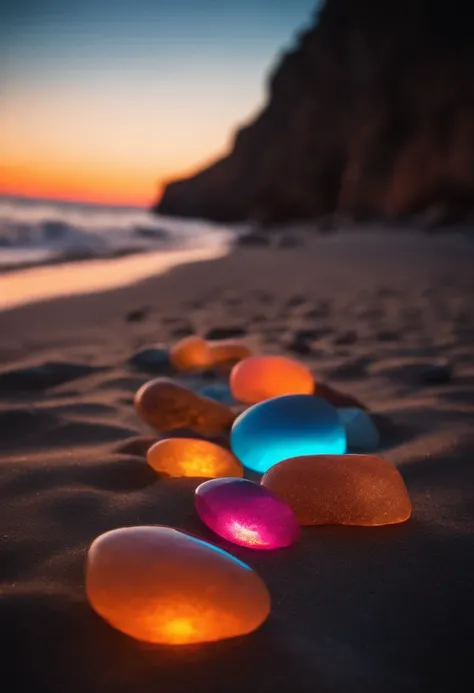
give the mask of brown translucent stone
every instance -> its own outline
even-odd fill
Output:
[[[228,429],[232,424],[235,417],[234,413],[225,406],[213,400],[199,396],[186,388],[166,378],[158,378],[148,382],[139,389],[135,396],[135,407],[137,412],[144,421],[159,431],[165,431],[177,428],[189,428],[205,435],[212,435],[220,433]]]
[[[209,478],[226,477],[243,477],[243,467],[236,457],[229,451],[209,441],[187,438],[170,438],[155,443],[147,452],[147,463],[156,471],[175,477],[205,477]]]
[[[252,355],[251,349],[243,343],[232,340],[220,340],[208,342],[208,346],[210,351],[212,362],[213,364],[224,363],[230,366]]]
[[[179,370],[192,370],[206,368],[211,364],[212,359],[208,343],[200,337],[193,335],[179,340],[170,350],[170,359],[175,368]]]
[[[86,592],[91,607],[111,625],[129,636],[146,642],[174,645],[216,641],[252,632],[265,621],[270,611],[270,599],[268,591],[261,578],[245,564],[227,553],[205,542],[168,527],[145,526],[116,529],[100,536],[92,543],[87,556],[86,577]]]
[[[263,477],[261,483],[289,505],[302,525],[340,524],[345,525],[376,526],[403,522],[411,516],[411,504],[404,481],[395,466],[380,457],[373,455],[316,455],[299,457],[285,460],[270,468]]]

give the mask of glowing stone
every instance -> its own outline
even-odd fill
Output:
[[[322,455],[320,456],[307,456],[284,460],[266,472],[261,483],[288,504],[292,509],[301,525],[324,525],[329,524],[371,526],[394,524],[406,521],[411,516],[411,504],[405,484],[396,467],[382,458],[372,455]]]
[[[169,438],[156,443],[147,451],[147,462],[154,470],[175,477],[206,477],[210,478],[225,477],[243,477],[243,467],[231,452],[209,441],[187,438]]]
[[[198,336],[192,335],[179,340],[170,350],[170,355],[171,361],[177,370],[192,370],[206,368],[211,364],[212,360],[210,350],[206,341]]]
[[[213,435],[229,429],[235,417],[232,411],[225,406],[213,400],[199,396],[186,388],[166,378],[158,378],[148,382],[137,391],[134,402],[136,410],[140,417],[151,426],[160,431],[167,431],[178,428],[186,428],[194,430],[205,435]]]
[[[229,362],[236,363],[251,356],[252,352],[250,348],[243,343],[231,340],[208,341],[208,345],[210,352],[212,361],[214,364],[224,362]]]
[[[223,478],[204,482],[195,490],[195,499],[196,509],[202,521],[213,531],[228,541],[253,549],[273,549],[289,546],[299,537],[299,526],[293,513],[287,505],[262,486],[246,479],[227,479]]]
[[[376,450],[380,444],[380,435],[372,419],[368,413],[360,409],[354,408],[344,408],[338,410],[339,415],[346,433],[347,443],[348,449],[355,452],[370,452]]]
[[[87,555],[86,578],[86,593],[92,608],[113,627],[132,637],[146,642],[175,645],[216,641],[252,632],[265,621],[270,611],[270,599],[268,591],[260,577],[245,564],[219,548],[169,527],[142,526],[117,529],[101,535],[92,544]]]
[[[271,398],[289,394],[310,394],[314,392],[314,379],[308,368],[302,364],[289,358],[278,356],[252,356],[236,364],[232,370],[230,377],[230,387],[234,398],[244,403],[253,404]]]
[[[247,468],[262,473],[266,472],[270,467],[287,458],[313,454],[343,454],[346,449],[346,439],[343,427],[336,409],[325,401],[312,395],[289,395],[271,399],[255,405],[246,410],[235,420],[231,432],[231,449]]]

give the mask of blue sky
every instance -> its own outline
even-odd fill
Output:
[[[233,128],[256,112],[265,98],[264,81],[280,50],[291,47],[297,32],[309,24],[317,0],[182,0],[166,2],[156,0],[19,0],[0,6],[0,148],[4,153],[0,169],[0,191],[42,195],[56,186],[61,197],[106,199],[149,199],[163,180],[190,170],[220,154],[228,146]]]

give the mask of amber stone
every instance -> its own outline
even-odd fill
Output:
[[[193,335],[185,337],[177,342],[170,350],[170,359],[175,368],[182,371],[189,370],[194,370],[206,368],[211,364],[212,359],[208,343],[200,337]]]
[[[330,524],[372,526],[400,523],[406,521],[411,516],[411,502],[402,477],[394,465],[376,455],[315,455],[287,459],[270,468],[263,477],[261,483],[290,506],[301,525],[315,525]]]
[[[314,380],[310,370],[306,366],[295,360],[279,356],[252,356],[238,363],[232,370],[230,378],[230,385],[233,396],[239,401],[250,404],[254,404],[275,397],[292,394],[312,394],[314,390]]]
[[[219,340],[207,342],[210,352],[213,365],[214,364],[222,364],[233,365],[252,355],[251,349],[246,345],[241,342],[230,340]]]
[[[235,417],[234,413],[225,406],[213,400],[199,396],[186,388],[166,378],[158,378],[148,382],[137,391],[134,402],[136,410],[142,419],[154,428],[160,431],[166,431],[178,428],[189,428],[205,435],[214,435],[229,429]]]
[[[147,462],[155,471],[175,477],[205,477],[209,478],[228,477],[243,477],[243,467],[236,457],[229,451],[209,441],[187,438],[170,438],[155,443],[147,452]]]
[[[92,608],[113,627],[136,639],[152,643],[175,645],[209,642],[247,634],[259,627],[268,617],[270,610],[270,596],[261,578],[247,565],[219,548],[169,527],[142,526],[116,529],[99,536],[92,544],[88,552],[86,570],[86,594]]]

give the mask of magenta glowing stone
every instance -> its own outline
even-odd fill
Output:
[[[251,481],[240,478],[217,478],[205,482],[198,486],[195,492],[195,503],[197,512],[202,521],[213,531],[230,542],[253,549],[275,549],[291,545],[299,537],[299,525],[291,509],[282,501],[264,487]]]

